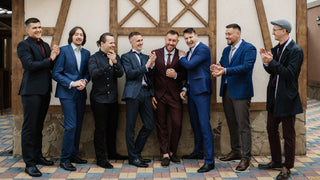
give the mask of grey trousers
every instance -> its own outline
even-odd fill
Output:
[[[233,153],[242,155],[242,159],[251,160],[251,148],[252,144],[251,131],[251,127],[249,117],[249,111],[251,100],[251,98],[243,99],[233,99],[230,95],[226,85],[223,93],[223,105],[225,114],[227,121],[228,126],[230,135],[230,140],[232,152]]]

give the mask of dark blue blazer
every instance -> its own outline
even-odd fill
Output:
[[[23,70],[24,68],[23,76],[19,92],[19,95],[43,95],[47,93],[51,92],[52,86],[51,70],[55,62],[51,62],[49,59],[51,51],[49,45],[44,42],[43,44],[46,54],[46,56],[43,54],[41,49],[29,36],[28,38],[20,42],[17,47],[17,53],[20,60],[22,64]]]
[[[57,83],[55,97],[59,98],[63,98],[72,99],[77,97],[79,93],[76,92],[78,92],[83,93],[86,97],[86,89],[82,90],[81,92],[76,89],[76,87],[71,87],[69,90],[69,88],[71,81],[76,81],[81,79],[85,79],[88,81],[90,80],[88,70],[88,61],[90,56],[90,52],[82,47],[81,52],[81,59],[80,72],[77,67],[77,63],[75,55],[71,45],[67,45],[62,47],[61,47],[59,56],[57,58],[55,66],[54,65],[52,76],[53,74],[53,78]]]
[[[187,71],[187,79],[188,85],[187,83],[188,93],[195,95],[199,95],[203,93],[207,93],[211,94],[212,92],[212,85],[210,71],[211,60],[211,56],[210,49],[204,44],[200,42],[193,52],[191,57],[189,61],[188,61],[186,57],[181,57],[179,61],[185,68]]]
[[[231,97],[234,99],[238,99],[249,98],[253,97],[254,93],[252,79],[252,75],[254,64],[256,60],[256,54],[257,52],[255,47],[251,44],[243,40],[242,42],[234,54],[229,65],[229,54],[231,49],[231,45],[226,47],[223,51],[222,57],[221,58],[220,63],[222,67],[226,68],[227,73],[223,75],[221,79],[220,96],[223,96],[223,91],[225,80],[227,80],[227,87]]]
[[[129,52],[122,55],[121,58],[121,62],[124,68],[126,75],[126,81],[124,91],[122,96],[122,100],[126,100],[128,98],[135,99],[138,95],[140,91],[142,84],[142,79],[145,72],[147,76],[148,86],[150,86],[150,95],[154,97],[154,93],[152,84],[149,76],[152,71],[153,71],[150,67],[148,70],[145,68],[145,64],[146,64],[150,56],[143,54],[142,53],[142,57],[141,61],[142,65],[140,65],[139,61],[136,56],[132,51],[129,51]]]

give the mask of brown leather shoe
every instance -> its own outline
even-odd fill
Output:
[[[245,171],[249,166],[250,161],[245,159],[242,159],[239,164],[236,168],[236,171]]]
[[[228,161],[237,160],[241,160],[241,155],[240,154],[230,153],[228,155],[219,159],[221,161]]]

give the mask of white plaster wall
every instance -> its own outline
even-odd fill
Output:
[[[253,0],[217,0],[217,38],[216,45],[217,49],[216,56],[219,62],[223,50],[226,46],[225,34],[225,26],[231,23],[238,23],[242,29],[242,38],[248,42],[252,43],[258,50],[264,46],[254,2]],[[109,31],[109,0],[73,0],[70,8],[65,27],[60,44],[62,46],[67,44],[68,33],[73,26],[82,26],[87,34],[87,42],[84,47],[89,50],[91,54],[95,53],[98,49],[95,43],[100,35],[104,32]],[[38,17],[44,27],[53,27],[55,26],[62,0],[25,0],[25,18],[34,17]],[[272,26],[269,21],[283,18],[289,20],[293,26],[291,36],[295,41],[296,17],[296,5],[294,0],[263,0],[270,33],[272,33]],[[257,58],[254,69],[253,75],[254,91],[255,95],[252,100],[254,102],[265,102],[266,96],[266,88],[268,80],[268,76],[263,69],[260,56],[257,53]],[[142,13],[138,11],[137,14],[133,15],[124,25],[124,27],[155,27],[152,23],[144,17]],[[195,16],[188,12],[172,26],[176,27],[203,27],[203,25]],[[144,45],[145,53],[150,53],[151,50],[164,46],[163,36],[151,37],[144,36]],[[134,7],[129,0],[118,0],[118,6],[118,22],[120,22]],[[184,7],[179,0],[168,0],[168,21],[170,22]],[[148,13],[157,21],[159,21],[159,0],[148,0],[143,6]],[[193,7],[207,22],[208,19],[208,0],[198,0]],[[127,36],[120,36],[118,40],[118,54],[126,53],[130,48]],[[188,49],[182,37],[180,37],[178,48],[184,50]],[[119,100],[122,94],[124,82],[124,77],[119,80]],[[219,96],[220,79],[217,82],[217,101],[222,102]],[[61,104],[57,98],[52,97],[51,105],[57,105]],[[198,39],[208,45],[209,43],[208,37],[204,36]],[[44,37],[44,40],[51,44],[51,37]],[[91,88],[91,84],[88,85],[88,93]],[[273,40],[273,46],[278,42]],[[53,94],[56,91],[54,86]],[[188,4],[192,0],[187,0]]]

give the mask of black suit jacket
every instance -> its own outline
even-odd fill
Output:
[[[24,69],[22,82],[20,88],[19,95],[43,95],[49,92],[51,92],[52,88],[52,79],[51,70],[54,64],[49,59],[51,51],[49,45],[44,42],[43,44],[46,54],[46,55],[43,54],[40,47],[29,37],[25,40],[20,42],[17,47],[17,53],[20,60]]]
[[[299,94],[299,90],[298,81],[302,63],[303,61],[303,52],[301,48],[292,40],[287,46],[283,52],[279,63],[274,59],[270,62],[268,66],[263,65],[265,69],[270,75],[267,91],[267,108],[268,112],[273,112],[274,117],[285,117],[294,115],[303,112],[303,111]],[[278,88],[276,93],[276,99],[272,110],[272,105],[275,95],[275,89],[272,85],[272,81],[277,74],[279,75]],[[276,58],[278,46],[275,47],[271,49],[274,58]]]
[[[112,66],[109,65],[109,59],[106,54],[105,54],[100,50],[90,57],[88,65],[89,74],[92,79],[92,83],[93,83],[91,92],[90,94],[91,100],[93,100],[100,103],[113,103],[118,101],[118,97],[117,78],[120,78],[123,74],[123,69],[121,63],[120,57],[116,55],[117,63]]]

